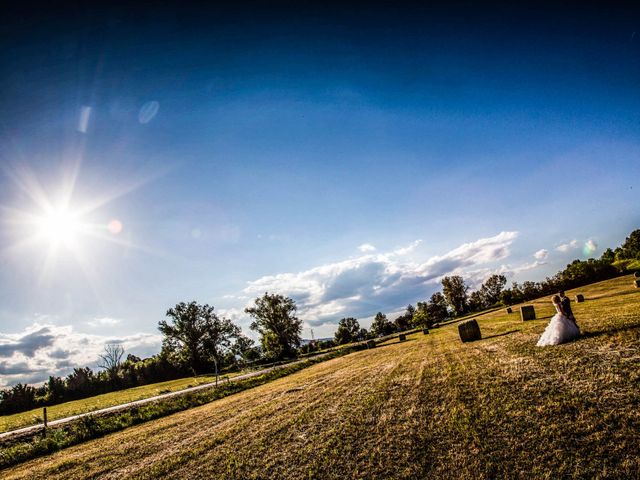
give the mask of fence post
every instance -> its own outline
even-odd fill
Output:
[[[47,407],[43,407],[43,432],[46,436],[47,423],[48,425],[47,416]]]

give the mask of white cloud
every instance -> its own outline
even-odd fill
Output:
[[[368,254],[342,261],[320,266],[299,273],[284,273],[263,277],[249,283],[243,292],[253,296],[268,292],[284,294],[293,298],[298,304],[300,317],[312,325],[319,325],[331,321],[335,322],[342,315],[368,317],[378,311],[388,312],[427,296],[433,292],[442,276],[453,273],[461,273],[465,269],[501,260],[509,256],[509,247],[517,236],[518,232],[503,232],[498,235],[462,245],[443,255],[431,257],[422,263],[402,262],[402,255],[415,249],[420,241],[388,253]]]
[[[549,251],[545,249],[541,249],[537,251],[533,254],[533,255],[536,260],[542,261],[547,259],[549,254]]]
[[[417,240],[405,247],[402,247],[397,249],[392,252],[395,255],[405,255],[410,253],[414,251],[422,242],[422,240]]]
[[[87,324],[88,325],[92,327],[110,326],[114,326],[121,323],[122,321],[118,319],[108,317],[104,317],[102,318],[98,318],[88,321]]]
[[[119,337],[76,332],[71,325],[62,326],[49,324],[34,323],[20,333],[0,333],[0,387],[20,382],[35,383],[44,381],[50,375],[67,375],[74,367],[87,366],[95,367],[99,355],[106,343],[118,343],[123,345],[125,352],[145,356],[158,352],[162,337],[158,334],[141,333]]]
[[[557,251],[563,252],[567,252],[573,249],[578,248],[578,241],[575,239],[567,243],[559,245],[556,248]]]
[[[594,240],[590,239],[585,242],[585,244],[583,250],[583,252],[586,256],[591,255],[596,251],[598,247],[597,243]]]
[[[368,252],[372,252],[376,250],[376,247],[373,245],[368,243],[364,243],[357,247],[359,251],[364,253]]]

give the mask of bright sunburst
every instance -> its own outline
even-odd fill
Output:
[[[72,247],[76,244],[82,229],[82,224],[77,214],[64,207],[52,208],[36,221],[40,236],[51,244],[56,246],[61,244],[67,247]]]
[[[44,187],[29,168],[17,168],[5,171],[26,200],[22,209],[0,204],[0,218],[4,231],[14,240],[0,251],[0,257],[21,258],[36,261],[39,256],[43,262],[39,270],[40,282],[52,274],[59,259],[66,257],[74,258],[92,285],[97,280],[93,272],[97,258],[103,256],[97,246],[101,242],[115,243],[127,249],[148,250],[132,243],[120,235],[127,230],[121,220],[105,215],[104,206],[113,200],[136,189],[148,180],[143,180],[127,185],[123,185],[109,193],[80,200],[73,194],[77,176],[77,169],[72,169],[53,195]]]

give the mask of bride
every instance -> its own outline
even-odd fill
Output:
[[[567,316],[563,310],[560,297],[557,295],[553,295],[552,300],[557,313],[554,315],[537,343],[537,346],[557,345],[563,343],[571,341],[579,337],[580,331],[573,316]]]

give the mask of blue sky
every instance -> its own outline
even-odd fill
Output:
[[[515,7],[336,8],[304,7],[195,9],[173,6],[151,9],[62,10],[35,14],[19,6],[1,16],[10,47],[2,49],[0,101],[0,221],[0,370],[6,383],[39,380],[78,364],[92,364],[104,342],[120,340],[130,352],[149,356],[159,350],[157,323],[178,300],[208,302],[249,330],[243,307],[266,289],[294,296],[308,336],[312,325],[317,336],[331,336],[340,317],[357,316],[365,326],[378,310],[393,315],[407,304],[427,299],[443,274],[460,273],[475,285],[492,272],[504,272],[511,280],[542,279],[583,254],[587,241],[595,257],[639,226],[640,130],[640,43],[637,11],[620,9],[540,10]],[[70,213],[90,209],[77,222],[97,235],[74,234],[73,245],[50,255],[51,237],[16,246],[42,229],[41,198],[57,206],[66,193]],[[112,232],[106,226],[116,219],[123,227]],[[28,214],[41,219],[24,225]]]

